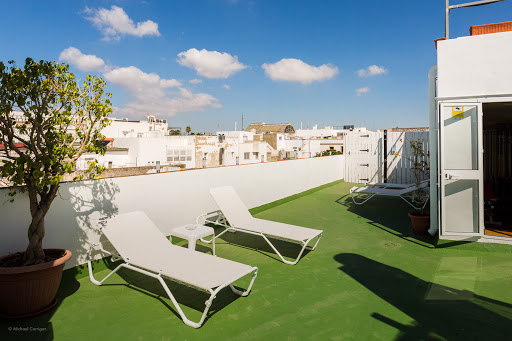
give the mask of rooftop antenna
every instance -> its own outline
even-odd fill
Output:
[[[244,130],[243,117],[243,111],[242,114],[242,132]]]
[[[475,1],[467,3],[454,5],[449,5],[449,0],[444,0],[446,1],[445,6],[445,39],[448,40],[449,38],[449,13],[451,9],[454,9],[468,7],[474,7],[499,2],[505,0],[485,0]]]

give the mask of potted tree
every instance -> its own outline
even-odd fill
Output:
[[[100,77],[88,76],[81,86],[77,84],[72,73],[68,73],[69,65],[46,61],[36,62],[27,57],[23,70],[18,68],[12,60],[6,65],[0,61],[0,178],[9,185],[8,192],[12,202],[17,193],[28,193],[31,220],[28,230],[28,247],[23,251],[0,258],[0,315],[9,318],[20,318],[38,315],[53,306],[65,263],[71,256],[71,252],[64,249],[44,249],[45,224],[44,220],[57,193],[63,174],[73,173],[78,158],[85,152],[105,153],[100,131],[110,123],[108,117],[111,112],[110,94],[104,94],[105,83]],[[90,162],[87,172],[95,177],[104,169],[96,162]],[[84,175],[74,177],[79,179]]]
[[[412,202],[419,208],[408,214],[411,220],[414,233],[420,235],[426,235],[430,225],[430,214],[424,210],[424,208],[429,197],[428,187],[423,185],[426,178],[428,167],[428,161],[423,148],[423,140],[410,140],[411,155],[410,160],[412,163],[412,169],[414,173],[415,183],[415,190],[412,194]]]

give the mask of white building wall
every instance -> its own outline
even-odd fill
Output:
[[[108,138],[131,137],[142,137],[146,135],[146,133],[151,132],[157,131],[162,133],[162,135],[167,135],[168,126],[167,122],[162,122],[166,120],[154,120],[154,122],[145,121],[127,120],[112,118],[111,121],[111,125],[103,129],[102,132],[103,135]]]
[[[278,151],[285,150],[286,152],[286,135],[284,134],[277,134],[277,146],[276,150]]]
[[[106,154],[102,155],[93,153],[88,153],[84,154],[77,160],[76,167],[77,170],[84,170],[88,168],[88,161],[91,159],[96,159],[99,165],[107,167],[109,166],[109,162],[112,162],[112,168],[130,167],[129,160],[128,151],[118,151],[112,152],[107,150]]]
[[[114,147],[129,148],[128,157],[128,166],[154,166],[158,160],[161,165],[180,164],[185,164],[186,168],[195,168],[194,147],[194,136],[162,136],[158,137],[150,137],[136,138],[138,137],[115,138],[113,142]],[[172,161],[168,160],[168,150],[181,150],[190,151],[191,159],[189,160]]]
[[[512,32],[497,33],[463,37],[438,42],[437,58],[438,62],[438,97],[462,97],[495,95],[512,94],[512,69],[511,65],[512,57]]]
[[[243,143],[238,145],[239,159],[239,164],[247,164],[258,163],[262,162],[262,155],[263,157],[263,162],[268,162],[267,156],[267,152],[274,150],[266,142],[262,141],[255,141],[253,142]],[[248,155],[248,158],[245,157]]]
[[[368,128],[364,127],[358,127],[351,130],[345,129],[334,129],[333,127],[327,126],[324,128],[318,129],[316,125],[311,129],[300,129],[296,130],[295,137],[310,138],[322,138],[342,136],[352,131],[361,132],[366,132]]]
[[[314,157],[315,156],[323,151],[328,150],[333,146],[334,150],[340,151],[342,146],[343,140],[341,139],[287,139],[286,142],[286,147],[285,151],[297,151],[300,158]]]
[[[239,143],[245,143],[243,142],[253,141],[254,137],[255,134],[253,132],[241,131],[219,131],[215,133],[217,134],[215,135],[223,135],[227,137],[233,137],[237,138]]]
[[[209,192],[209,188],[231,184],[249,209],[343,178],[344,156],[325,157],[229,167],[208,168],[186,171],[66,183],[62,183],[59,192],[45,220],[46,234],[43,245],[46,248],[67,248],[73,253],[73,257],[66,265],[66,269],[86,262],[86,251],[90,245],[98,243],[100,234],[95,228],[95,221],[102,216],[110,216],[137,210],[144,211],[155,223],[163,233],[168,234],[172,228],[194,222],[197,216],[218,209]],[[2,219],[2,227],[0,231],[0,255],[24,250],[28,243],[26,235],[30,220],[28,196],[20,193],[13,203],[0,204],[0,215]],[[0,189],[0,199],[3,203],[9,199],[7,189]]]

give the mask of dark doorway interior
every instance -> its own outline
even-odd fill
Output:
[[[504,237],[512,237],[512,102],[503,102],[499,103],[487,103],[483,104],[483,124],[484,156],[484,192],[485,234]]]

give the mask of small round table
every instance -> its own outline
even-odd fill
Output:
[[[196,250],[196,241],[203,238],[208,236],[212,236],[212,251],[215,256],[215,246],[214,229],[210,227],[198,224],[189,224],[175,228],[170,231],[171,237],[171,242],[173,236],[185,239],[188,241],[188,249],[192,250]]]

